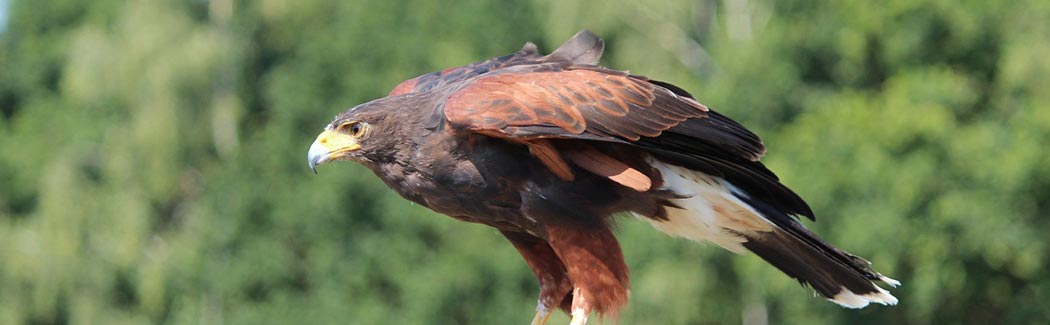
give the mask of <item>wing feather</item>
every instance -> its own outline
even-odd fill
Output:
[[[563,70],[516,73],[505,72],[479,77],[450,95],[444,104],[444,113],[450,125],[458,129],[501,133],[509,137],[557,136],[567,134],[578,135],[585,132],[600,135],[611,135],[623,140],[635,141],[642,137],[654,137],[688,119],[707,117],[707,108],[691,99],[684,99],[661,87],[650,84],[647,80],[616,71],[590,67],[575,69],[571,66]],[[522,135],[513,133],[514,128],[531,125],[550,125],[559,127],[556,133]],[[495,101],[507,105],[492,105]]]
[[[597,148],[605,146],[587,146],[586,141],[616,143],[640,149],[668,161],[726,179],[756,198],[764,200],[788,214],[812,216],[812,211],[796,194],[779,182],[776,175],[758,161],[766,151],[761,139],[739,124],[701,104],[688,92],[671,84],[597,66],[605,43],[585,30],[548,55],[542,57],[531,44],[511,55],[421,76],[398,85],[392,94],[412,92],[439,92],[438,114],[444,117],[446,127],[456,132],[471,132],[526,145],[535,157],[562,180],[574,179],[574,166],[639,191],[649,190],[654,179],[644,168],[633,167]]]

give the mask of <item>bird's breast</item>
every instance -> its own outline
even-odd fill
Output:
[[[482,140],[473,140],[470,145],[455,146],[452,150],[420,148],[419,152],[428,152],[411,160],[412,165],[388,169],[393,175],[381,175],[391,187],[404,197],[432,210],[463,221],[480,223],[499,228],[518,231],[529,228],[532,222],[524,216],[521,207],[521,197],[522,185],[531,172],[533,160],[529,159],[527,149],[507,143]]]

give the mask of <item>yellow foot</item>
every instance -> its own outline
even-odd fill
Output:
[[[541,308],[537,308],[537,312],[530,324],[531,325],[546,325],[547,322],[551,314],[550,310],[542,306],[539,307]]]

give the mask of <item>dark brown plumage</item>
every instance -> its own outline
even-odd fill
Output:
[[[808,205],[758,160],[766,151],[760,139],[741,125],[697,102],[689,93],[676,86],[596,65],[603,51],[603,40],[584,30],[548,55],[540,55],[532,43],[511,55],[420,76],[397,85],[389,96],[357,106],[337,116],[309,149],[310,166],[343,159],[361,162],[405,198],[456,219],[495,226],[521,253],[541,284],[538,312],[534,323],[543,323],[554,307],[572,314],[574,323],[583,323],[591,312],[613,316],[627,303],[629,282],[627,267],[609,222],[615,213],[634,213],[665,233],[700,241],[709,241],[736,252],[750,250],[825,297],[847,307],[861,308],[869,303],[896,304],[896,299],[871,281],[897,282],[874,272],[866,261],[831,246],[802,226],[795,216],[814,217]]]

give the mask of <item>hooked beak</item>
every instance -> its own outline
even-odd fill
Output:
[[[309,149],[308,154],[308,163],[310,168],[316,174],[316,166],[338,159],[349,153],[360,149],[360,145],[354,137],[330,130],[326,130],[318,136]]]

